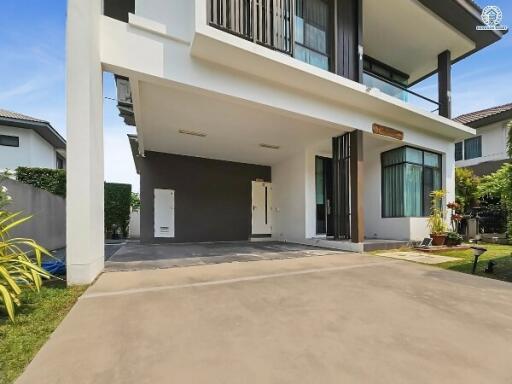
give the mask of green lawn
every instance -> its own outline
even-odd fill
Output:
[[[480,256],[476,274],[481,276],[505,281],[512,282],[512,245],[480,244],[478,245],[484,248],[488,248],[487,252]],[[453,270],[465,273],[471,273],[474,258],[472,250],[468,250],[464,251],[447,251],[437,253],[440,255],[460,258],[460,260],[437,265],[443,268]],[[497,262],[494,274],[488,274],[484,272],[490,259]]]
[[[4,310],[0,306],[0,384],[12,383],[19,376],[74,304],[87,287],[77,287],[67,288],[63,282],[48,282],[42,289],[40,293],[26,292],[23,296],[23,306],[17,309],[16,322],[12,323],[6,318]]]

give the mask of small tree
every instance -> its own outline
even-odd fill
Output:
[[[130,184],[109,183],[105,183],[104,207],[105,211],[105,231],[107,234],[111,232],[115,235],[117,229],[121,230],[123,237],[127,237],[128,233],[128,228],[130,216],[130,209],[132,201],[131,186]]]
[[[500,200],[502,207],[507,211],[508,233],[509,237],[512,237],[512,163],[506,163],[495,173],[482,177],[481,182],[478,188],[478,192],[481,197],[492,197]]]
[[[474,173],[471,169],[467,168],[456,168],[455,176],[456,182],[456,195],[458,204],[460,204],[462,213],[468,213],[469,210],[476,205],[478,197],[478,188],[480,181],[478,177],[474,175]]]

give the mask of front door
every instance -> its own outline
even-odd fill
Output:
[[[316,231],[317,235],[322,235],[333,236],[333,230],[332,189],[333,191],[332,159],[323,157],[317,156],[315,161],[316,193]]]
[[[272,188],[270,183],[258,181],[252,181],[252,235],[271,235],[271,194]]]

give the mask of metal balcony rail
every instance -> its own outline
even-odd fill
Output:
[[[290,55],[293,53],[293,24],[294,6],[295,0],[208,0],[208,11],[209,25],[223,30],[243,38]]]
[[[427,110],[433,113],[439,111],[440,103],[413,91],[404,86],[391,81],[383,77],[368,71],[363,71],[363,84],[369,87],[376,88],[384,93],[397,98],[403,101],[417,106]]]

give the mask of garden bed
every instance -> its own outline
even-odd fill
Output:
[[[431,246],[427,248],[421,247],[415,247],[414,249],[418,251],[429,253],[434,253],[450,251],[463,251],[468,250],[472,247],[469,245],[463,244],[465,245],[451,246]]]

